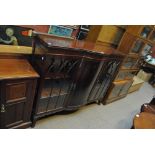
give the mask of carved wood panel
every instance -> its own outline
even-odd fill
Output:
[[[20,82],[22,83],[15,83],[7,84],[6,87],[6,103],[10,103],[10,102],[22,100],[26,99],[26,83],[24,82]]]
[[[4,111],[1,113],[2,119],[0,123],[1,124],[1,128],[10,128],[26,123],[30,123],[30,120],[32,109],[34,94],[35,87],[36,85],[36,81],[34,80],[25,79],[21,79],[17,80],[8,80],[2,81],[2,85],[1,83],[2,88],[1,97],[2,97],[1,106],[1,111],[3,106]]]

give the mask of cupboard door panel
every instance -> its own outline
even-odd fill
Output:
[[[50,111],[55,110],[56,105],[58,98],[58,96],[54,96],[50,98],[49,103],[47,109],[47,111]]]
[[[37,111],[37,114],[41,113],[46,112],[47,107],[49,100],[49,98],[42,98],[40,99],[38,104],[39,104]]]
[[[7,116],[5,121],[6,125],[6,128],[9,128],[13,126],[17,125],[24,122],[24,114],[25,102],[19,102],[9,105],[6,106],[6,114]]]
[[[16,83],[6,84],[6,103],[11,103],[9,102],[16,101],[26,99],[26,89],[27,87],[25,82],[18,83],[18,82]]]

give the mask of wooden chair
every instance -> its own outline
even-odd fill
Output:
[[[141,112],[147,112],[155,114],[155,96],[154,96],[150,103],[146,103],[141,106]]]
[[[155,127],[155,96],[154,96],[150,103],[146,103],[141,106],[141,113],[136,115],[134,118],[133,123],[132,129],[154,129]]]
[[[141,113],[135,116],[133,122],[133,129],[155,129],[155,115],[151,113],[145,112],[141,112]]]

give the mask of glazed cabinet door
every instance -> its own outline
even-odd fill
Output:
[[[103,64],[103,62],[99,61],[99,60],[87,58],[83,58],[82,63],[80,65],[80,71],[77,76],[75,81],[74,82],[74,91],[71,91],[71,93],[67,102],[68,102],[67,108],[77,108],[87,103],[89,95],[90,92],[96,79]]]
[[[116,59],[108,60],[107,58],[107,60],[103,65],[101,70],[100,71],[93,87],[90,94],[89,95],[88,102],[91,102],[97,100],[102,101],[111,83],[114,78],[116,72],[119,66],[120,62],[119,60],[114,60]]]
[[[79,76],[79,67],[81,63],[82,58],[72,56],[68,55],[69,56],[61,55],[51,55],[48,57],[46,57],[46,60],[48,64],[48,73],[46,74],[42,83],[40,96],[36,112],[37,115],[43,115],[46,113],[54,112],[57,111],[61,111],[65,106],[68,102],[68,98],[70,98],[71,94],[75,91],[76,83],[77,80]]]
[[[31,123],[30,120],[31,113],[32,109],[33,100],[35,89],[36,81],[34,80],[8,80],[10,81],[5,81],[1,82],[1,128],[19,128],[23,126],[26,126]]]

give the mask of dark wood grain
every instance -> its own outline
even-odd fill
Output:
[[[39,76],[28,62],[28,61],[22,58],[14,58],[16,57],[11,58],[11,57],[7,58],[1,57],[0,62],[0,128],[22,128],[29,127],[31,124],[31,119],[30,121],[31,116],[34,97],[35,96],[36,80]]]
[[[80,107],[92,102],[103,102],[105,96],[111,84],[114,79],[123,60],[124,56],[115,50],[110,48],[99,46],[99,48],[93,43],[88,42],[84,41],[69,40],[64,40],[63,38],[53,37],[46,35],[40,35],[38,34],[34,37],[33,54],[31,62],[36,70],[37,70],[41,77],[38,83],[37,93],[35,97],[35,105],[34,103],[32,118],[33,122],[32,126],[34,126],[37,119],[42,117],[47,116],[60,111],[66,110],[71,111],[79,109]]]

